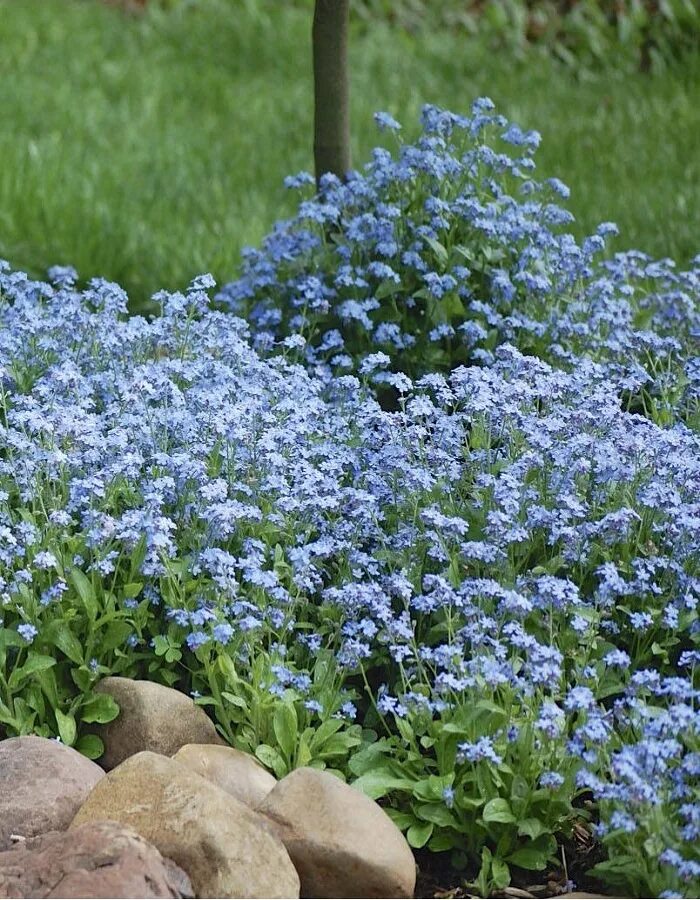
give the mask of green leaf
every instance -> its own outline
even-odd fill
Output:
[[[260,744],[255,751],[255,755],[267,768],[271,769],[278,778],[282,778],[287,774],[288,768],[284,760],[281,756],[278,751],[266,744]]]
[[[59,706],[58,688],[54,667],[48,667],[36,673],[36,680],[43,692],[52,708]]]
[[[16,696],[13,701],[15,716],[15,721],[19,724],[16,726],[21,734],[30,734],[34,732],[34,726],[36,714],[20,696]]]
[[[599,863],[592,867],[587,874],[608,884],[628,888],[632,885],[640,883],[640,870],[638,860],[621,857]]]
[[[514,823],[516,819],[507,800],[499,797],[491,800],[485,805],[482,815],[484,822],[509,824]]]
[[[417,849],[423,847],[428,841],[433,833],[434,827],[433,823],[429,822],[415,824],[410,827],[406,835],[409,845]]]
[[[357,746],[361,743],[361,739],[359,735],[346,732],[334,735],[327,739],[322,748],[318,751],[316,755],[324,759],[328,757],[344,754],[349,750]]]
[[[353,755],[348,763],[348,767],[351,773],[359,777],[371,772],[378,768],[381,768],[385,761],[384,756],[390,749],[386,742],[382,742],[371,743]]]
[[[477,884],[479,896],[484,897],[489,897],[491,892],[490,887],[490,873],[492,860],[492,856],[491,852],[487,846],[483,846],[482,850],[480,871],[477,877]]]
[[[434,852],[442,852],[453,849],[459,845],[459,841],[458,837],[455,833],[441,831],[432,835],[427,847]]]
[[[528,798],[530,794],[530,788],[528,783],[522,775],[517,774],[513,779],[511,790],[511,800],[519,799],[522,800]]]
[[[494,857],[491,864],[491,876],[494,887],[500,892],[510,885],[511,877],[509,867],[507,863],[497,857]]]
[[[339,729],[343,727],[343,721],[340,719],[329,719],[321,723],[322,724],[315,730],[310,742],[310,748],[312,753],[321,749],[326,741],[336,733]]]
[[[111,622],[102,634],[100,644],[101,653],[105,654],[116,648],[124,645],[128,637],[133,631],[132,626],[127,622],[123,620],[117,620]]]
[[[79,666],[81,667],[71,669],[71,678],[79,689],[84,693],[89,693],[94,679],[93,673],[85,666]],[[58,705],[57,702],[52,705]]]
[[[208,695],[202,695],[204,696],[199,696],[194,699],[194,704],[201,706],[215,706],[219,705],[215,697]]]
[[[65,714],[57,708],[54,712],[56,718],[59,734],[62,742],[68,746],[73,746],[76,739],[77,729],[75,719],[71,714]]]
[[[125,599],[132,599],[137,597],[143,589],[143,583],[139,582],[133,582],[123,585],[121,590],[122,594]]]
[[[290,703],[280,703],[275,710],[273,718],[273,730],[278,743],[285,757],[290,761],[293,759],[295,749],[298,730],[298,721],[295,707]]]
[[[464,305],[459,296],[453,295],[448,295],[440,301],[440,310],[444,318],[448,320],[457,317],[464,317],[466,313]]]
[[[380,283],[374,293],[375,299],[380,300],[399,292],[402,290],[402,286],[400,282],[398,283],[391,279],[386,279]]]
[[[423,821],[430,822],[442,827],[455,828],[459,828],[459,823],[454,814],[442,803],[428,803],[414,806],[414,811],[417,817]]]
[[[392,791],[412,791],[414,784],[412,780],[398,777],[389,770],[380,768],[365,773],[354,781],[352,785],[372,799],[377,799],[383,797]]]
[[[82,645],[73,633],[65,620],[53,620],[43,631],[43,638],[61,650],[70,660],[79,665],[84,662]]]
[[[446,249],[440,242],[433,238],[429,237],[424,237],[423,239],[427,246],[432,250],[439,262],[445,265],[448,260],[448,254]]]
[[[164,656],[170,647],[170,643],[167,637],[163,635],[158,635],[153,638],[153,648],[156,656]]]
[[[146,537],[144,534],[139,540],[136,546],[131,553],[131,561],[129,582],[134,583],[137,579],[137,575],[139,575],[147,553],[147,542]]]
[[[227,691],[223,691],[221,695],[228,703],[238,708],[246,710],[249,708],[244,698]]]
[[[388,807],[383,811],[390,817],[394,823],[401,831],[405,831],[417,822],[414,814]]]
[[[418,799],[428,801],[438,801],[442,802],[445,789],[452,786],[454,775],[449,775],[445,776],[429,775],[428,777],[416,782],[413,791],[414,796]]]
[[[30,708],[36,712],[40,721],[44,720],[46,713],[46,706],[41,688],[37,680],[34,680],[24,687],[23,694]]]
[[[94,589],[90,580],[80,569],[73,568],[68,577],[76,589],[80,598],[91,621],[96,621],[98,614],[98,605]]]
[[[537,818],[532,817],[524,819],[519,822],[518,833],[519,836],[526,836],[534,841],[543,834],[548,833],[548,830],[545,824]]]
[[[87,734],[82,736],[76,741],[75,749],[90,759],[97,759],[104,754],[104,745],[101,739],[97,735]]]
[[[545,869],[548,863],[550,854],[545,850],[534,848],[536,847],[524,847],[516,851],[508,856],[508,861],[512,864],[524,869],[533,870],[541,870]]]
[[[83,704],[80,711],[80,716],[82,721],[88,723],[97,723],[104,724],[111,721],[117,717],[119,713],[119,707],[113,697],[105,693],[96,693]]]
[[[240,679],[237,673],[233,662],[227,653],[223,653],[218,656],[218,665],[222,674],[231,685],[235,685]]]
[[[26,646],[26,641],[13,629],[0,629],[0,648],[15,647],[22,647]]]
[[[308,765],[312,758],[312,754],[310,748],[310,735],[311,729],[306,729],[302,734],[300,738],[295,761],[295,767],[302,767]]]
[[[12,690],[17,688],[34,674],[52,667],[56,665],[56,660],[48,656],[37,654],[33,654],[28,659],[24,665],[18,668],[14,669],[8,681],[8,687]]]

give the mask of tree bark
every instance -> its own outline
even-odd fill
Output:
[[[349,80],[347,58],[349,12],[349,0],[315,0],[312,34],[314,85],[314,156],[317,183],[323,174],[330,172],[343,179],[351,167],[349,108]]]

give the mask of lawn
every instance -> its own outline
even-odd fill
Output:
[[[311,166],[310,12],[249,2],[232,15],[231,5],[213,0],[170,13],[138,17],[83,0],[0,2],[0,101],[0,256],[37,275],[56,262],[73,264],[84,277],[97,274],[121,282],[137,304],[159,288],[179,288],[196,273],[209,270],[222,282],[234,276],[242,246],[256,243],[276,219],[292,211],[292,201],[281,186],[284,175]],[[417,38],[380,26],[354,31],[352,45],[354,159],[361,166],[378,139],[371,113],[385,108],[404,123],[407,139],[417,134],[419,108],[427,101],[465,112],[474,96],[488,94],[507,116],[544,134],[538,159],[540,175],[558,175],[573,188],[571,204],[579,237],[604,219],[618,222],[622,233],[617,243],[687,262],[700,247],[700,63],[690,60],[671,71],[624,76],[609,72],[574,73],[537,52],[518,62],[454,33],[424,33]]]

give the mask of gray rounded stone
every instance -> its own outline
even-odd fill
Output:
[[[197,897],[295,898],[299,896],[299,878],[285,848],[264,818],[213,784],[172,759],[146,751],[134,755],[106,775],[95,787],[78,813],[71,828],[101,820],[113,820],[133,828],[160,851],[162,855],[174,860],[189,876]]]
[[[104,742],[105,751],[100,760],[101,765],[108,770],[118,765],[130,756],[143,751],[149,751],[170,757],[186,744],[223,744],[214,725],[203,709],[195,704],[191,698],[179,691],[154,682],[111,676],[104,679],[97,685],[96,690],[111,695],[120,707],[119,715],[111,722],[96,727],[95,731]]]
[[[331,774],[305,766],[294,771],[278,782],[258,809],[274,823],[300,876],[302,896],[321,898],[351,897],[374,898],[408,898],[413,896],[416,874],[414,857],[403,835],[377,803]]]
[[[183,747],[175,754],[174,759],[229,793],[240,801],[253,808],[257,807],[278,782],[252,755],[227,746],[190,744]]]

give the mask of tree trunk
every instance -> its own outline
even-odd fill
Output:
[[[324,173],[330,172],[343,179],[351,167],[349,109],[349,81],[347,60],[349,0],[315,0],[315,6],[312,32],[314,84],[314,157],[317,182]]]

